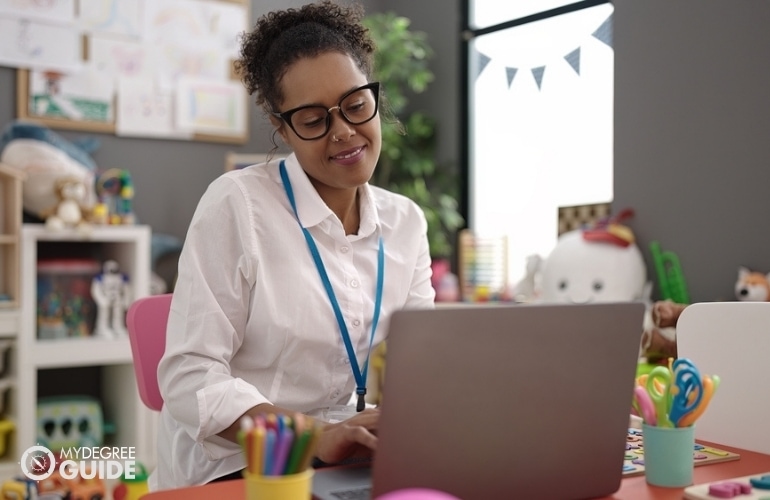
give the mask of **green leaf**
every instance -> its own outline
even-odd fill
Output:
[[[423,209],[428,225],[428,237],[432,257],[447,257],[452,255],[455,233],[465,222],[459,212],[456,196],[459,187],[456,173],[446,165],[441,165],[436,161],[435,140],[436,120],[416,110],[410,110],[409,101],[411,97],[426,91],[435,78],[429,64],[434,53],[424,32],[410,30],[411,20],[391,12],[370,14],[363,20],[377,46],[374,61],[375,79],[382,83],[383,93],[393,114],[405,127],[407,134],[402,136],[392,124],[384,122],[382,129],[382,149],[379,162],[371,181],[372,184],[385,187],[410,198]]]

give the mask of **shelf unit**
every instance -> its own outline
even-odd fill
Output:
[[[19,299],[19,278],[20,232],[22,217],[22,184],[26,175],[21,171],[0,162],[0,312],[10,311],[14,314],[3,314],[7,318],[15,315]],[[0,317],[0,334],[5,335],[5,331],[2,325],[5,321]]]
[[[134,447],[138,459],[151,469],[155,464],[155,433],[157,416],[143,405],[139,397],[134,376],[129,338],[107,339],[92,337],[56,339],[37,339],[37,264],[40,257],[53,255],[76,258],[95,258],[100,262],[109,259],[115,260],[129,279],[132,301],[150,294],[151,232],[148,226],[95,226],[88,235],[72,230],[56,232],[46,229],[45,224],[23,224],[21,230],[21,259],[20,314],[15,348],[11,352],[9,368],[14,381],[5,414],[15,423],[16,428],[8,445],[8,450],[0,461],[0,479],[18,474],[20,456],[28,448],[37,443],[36,416],[38,396],[61,390],[63,394],[79,395],[96,387],[99,394],[86,394],[98,398],[101,402],[105,419],[115,424],[115,433],[105,437],[105,445]],[[53,379],[55,387],[50,387]]]

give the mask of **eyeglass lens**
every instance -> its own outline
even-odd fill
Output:
[[[291,125],[295,131],[301,138],[310,139],[321,137],[328,132],[331,122],[331,111],[321,106],[309,106],[298,110],[291,115]],[[348,122],[355,125],[363,123],[373,118],[377,111],[377,101],[374,90],[370,88],[363,88],[355,91],[345,97],[339,104],[339,111]]]

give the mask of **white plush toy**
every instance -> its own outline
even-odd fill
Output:
[[[555,247],[542,264],[539,285],[540,289],[538,296],[540,302],[581,304],[599,302],[633,301],[638,300],[649,301],[651,285],[648,281],[644,259],[629,229],[619,224],[616,219],[607,224],[601,224],[594,228],[576,230],[565,233],[560,236]],[[628,211],[622,214],[628,216]]]

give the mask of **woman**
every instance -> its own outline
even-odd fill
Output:
[[[158,370],[164,402],[159,429],[159,464],[150,481],[153,489],[171,488],[239,476],[245,462],[236,438],[241,416],[262,413],[289,413],[298,411],[325,422],[316,451],[317,459],[330,463],[370,455],[377,445],[378,409],[345,412],[345,417],[333,417],[357,392],[358,410],[362,410],[369,353],[386,337],[388,316],[396,309],[434,306],[425,218],[418,206],[405,197],[368,185],[381,150],[379,85],[371,80],[373,44],[361,22],[361,6],[344,7],[325,1],[294,9],[272,12],[259,19],[254,30],[245,35],[238,66],[245,84],[292,153],[287,158],[230,172],[214,181],[203,196],[191,222],[181,256],[168,327],[166,352]]]

